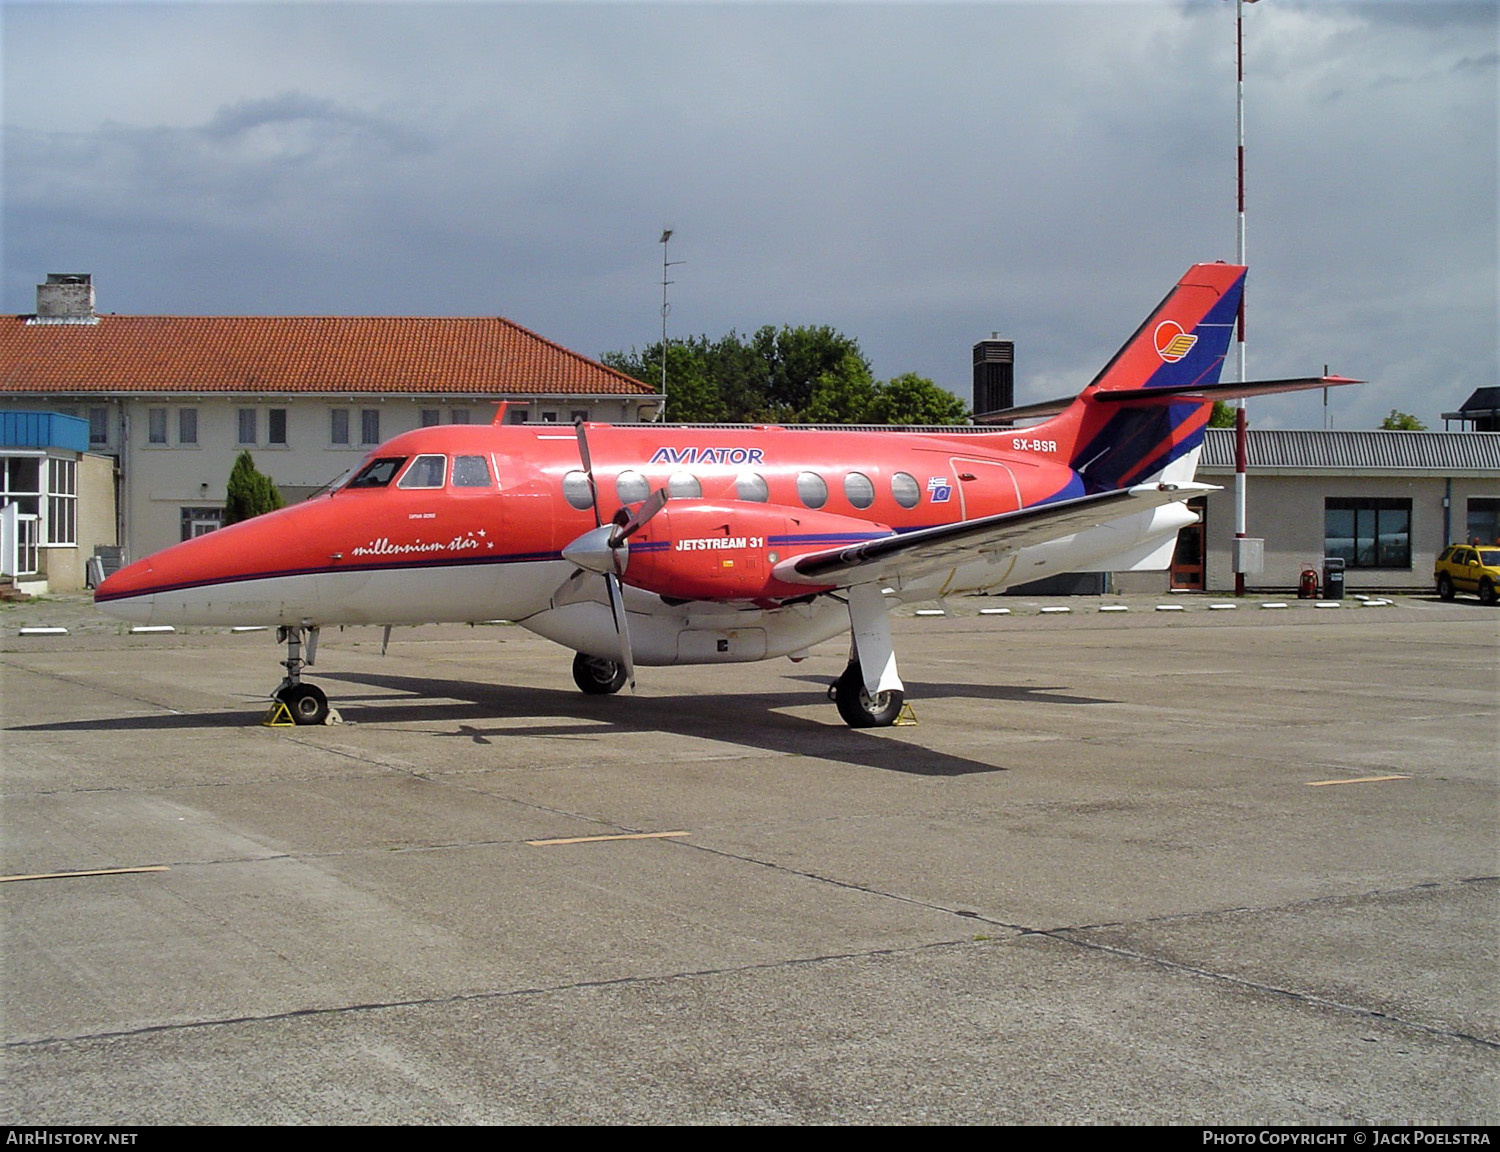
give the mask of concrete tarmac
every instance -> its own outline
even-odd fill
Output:
[[[858,1123],[1495,1124],[1500,1121],[1500,765],[1500,611],[1406,596],[1387,606],[1208,608],[1219,600],[1127,598],[1099,601],[955,600],[944,617],[900,615],[894,632],[917,725],[855,733],[824,697],[847,646],[825,644],[803,663],[639,670],[639,692],[599,699],[573,689],[568,653],[511,625],[398,630],[383,658],[377,628],[325,632],[313,672],[347,722],[313,729],[259,725],[282,656],[271,633],[131,634],[78,599],[3,608],[5,1120],[17,1124],[303,1123]],[[67,635],[20,636],[21,626],[53,623]]]

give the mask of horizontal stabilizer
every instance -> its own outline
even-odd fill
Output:
[[[1099,392],[1092,399],[1101,402],[1148,402],[1163,398],[1188,399],[1207,401],[1257,396],[1363,383],[1365,381],[1339,376],[1324,376],[1262,381],[1217,383],[1193,386],[1168,387],[1132,392]]]
[[[911,578],[955,566],[983,553],[998,559],[1027,547],[1091,528],[1147,509],[1216,491],[1215,485],[1190,484],[1149,484],[1094,494],[962,522],[936,526],[788,558],[775,566],[774,577],[790,583],[839,586]]]
[[[1176,399],[1208,401],[1273,394],[1364,383],[1360,380],[1334,375],[1276,380],[1189,385],[1112,392],[1101,391],[1091,394],[1090,399],[1097,402],[1147,404],[1159,401]],[[1061,413],[1077,400],[1078,396],[1066,396],[1049,400],[975,415],[975,421],[981,423],[1009,423],[1016,420],[1048,417]]]

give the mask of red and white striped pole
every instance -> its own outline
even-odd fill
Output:
[[[1246,0],[1236,0],[1236,60],[1237,74],[1236,97],[1237,174],[1237,263],[1243,267],[1246,263],[1245,131],[1244,126],[1244,51],[1243,7]],[[1247,422],[1246,399],[1241,397],[1235,400],[1236,413],[1235,478],[1235,534],[1237,541],[1247,538]],[[1248,381],[1245,336],[1245,295],[1242,289],[1237,318],[1238,369],[1240,383]],[[1246,593],[1241,546],[1236,547],[1235,595],[1242,596]]]

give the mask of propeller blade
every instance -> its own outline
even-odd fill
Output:
[[[617,576],[608,572],[604,577],[608,591],[619,647],[620,662],[626,673],[626,677],[632,691],[635,691],[635,675],[632,650],[623,600],[623,590]]]
[[[614,521],[616,528],[610,539],[610,546],[618,548],[636,532],[653,518],[663,508],[669,497],[666,488],[658,488],[633,513],[623,508],[617,514]],[[620,513],[626,513],[625,520],[621,520]]]
[[[598,486],[594,476],[584,423],[581,419],[575,425],[578,442],[580,459],[589,483],[593,500],[593,512],[597,527],[603,524],[599,509],[599,495]]]
[[[581,536],[562,551],[565,558],[581,568],[603,575],[618,641],[620,662],[632,691],[636,685],[633,658],[620,576],[628,562],[628,537],[659,511],[666,498],[665,489],[652,494],[634,515],[627,513],[623,523],[618,515],[606,529],[599,508],[599,488],[594,476],[584,421],[578,420],[576,426],[580,459],[591,488],[596,529]]]

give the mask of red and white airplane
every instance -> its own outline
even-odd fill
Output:
[[[302,679],[322,626],[511,620],[574,651],[574,681],[587,693],[613,693],[634,679],[634,665],[721,664],[801,655],[845,631],[852,633],[850,663],[834,687],[838,710],[851,727],[885,726],[897,718],[904,698],[887,613],[892,604],[991,590],[1061,572],[1165,569],[1179,529],[1197,520],[1184,501],[1210,490],[1192,479],[1213,399],[1356,382],[1340,377],[1218,384],[1243,289],[1244,267],[1217,263],[1194,265],[1094,380],[1078,396],[1013,412],[1051,418],[1035,426],[984,433],[837,432],[776,428],[501,424],[430,427],[402,434],[374,450],[348,481],[327,495],[174,546],[123,568],[97,588],[102,610],[147,625],[277,625],[288,674],[274,693],[298,723],[321,723],[330,712],[324,692]]]

